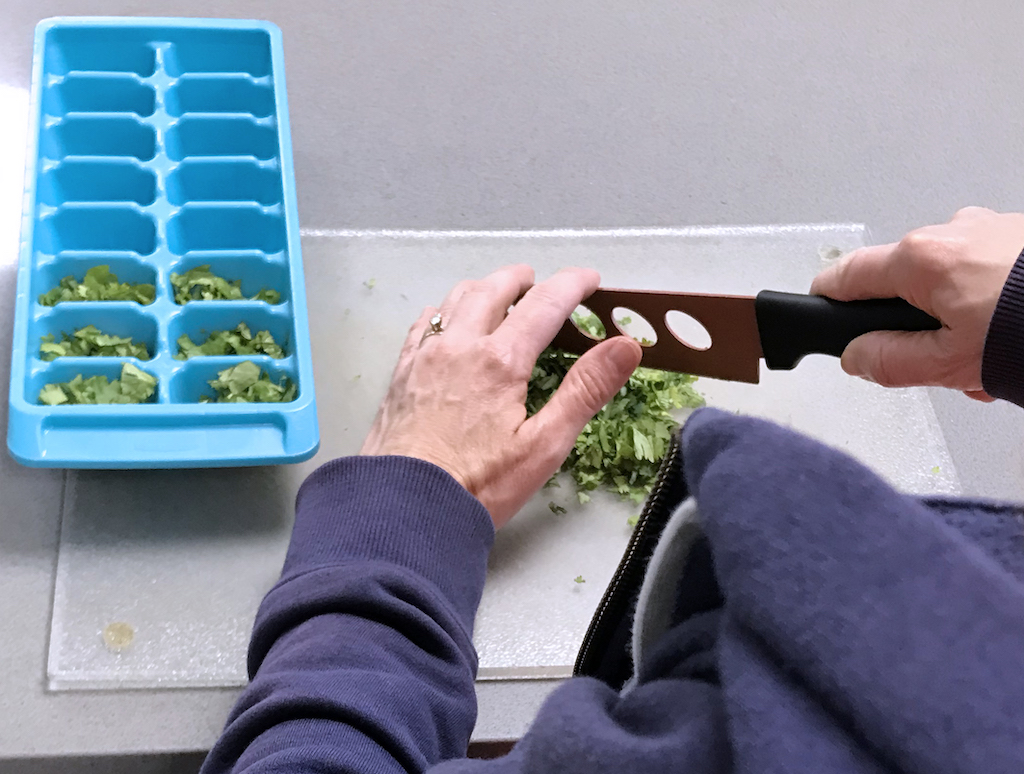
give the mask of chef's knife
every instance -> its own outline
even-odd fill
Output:
[[[583,303],[600,319],[609,335],[625,331],[613,321],[612,310],[623,307],[644,317],[658,336],[654,343],[644,347],[642,366],[750,383],[759,382],[759,360],[764,357],[767,368],[774,370],[792,370],[806,354],[840,355],[851,340],[867,332],[883,330],[898,331],[939,330],[941,322],[901,299],[881,299],[841,302],[824,297],[763,290],[756,296],[732,296],[612,289],[598,289]],[[711,345],[703,350],[686,345],[668,329],[666,314],[677,310],[697,320],[711,336]],[[552,342],[553,347],[580,354],[599,343],[568,320]]]

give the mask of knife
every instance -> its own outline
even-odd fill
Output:
[[[623,326],[614,324],[612,312],[618,308],[632,317],[643,316],[658,337],[653,344],[644,342],[642,366],[741,382],[758,383],[761,358],[770,370],[792,370],[806,354],[841,355],[849,341],[870,331],[923,331],[941,329],[941,322],[900,298],[841,302],[825,297],[764,290],[754,296],[717,295],[601,288],[583,302],[599,318],[609,334],[624,333]],[[711,336],[711,345],[702,350],[686,344],[667,327],[666,315],[676,310],[697,320]],[[600,342],[579,329],[570,319],[561,329],[550,346],[580,355]]]

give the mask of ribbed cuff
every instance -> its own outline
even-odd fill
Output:
[[[988,329],[982,361],[982,386],[991,397],[1004,399],[1024,408],[1024,251],[1023,250],[1010,272],[1002,290]]]
[[[380,560],[409,569],[435,584],[472,621],[482,588],[488,554],[496,532],[484,506],[443,469],[422,460],[398,456],[339,458],[320,467],[303,483],[297,498],[295,524],[282,575],[283,580],[307,571],[352,560]]]

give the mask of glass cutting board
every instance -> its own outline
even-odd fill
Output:
[[[599,268],[606,286],[726,293],[754,293],[765,288],[804,293],[826,256],[864,244],[864,227],[846,224],[775,227],[542,232],[310,232],[302,241],[323,447],[311,462],[285,467],[167,471],[75,471],[67,473],[48,663],[48,681],[53,690],[144,687],[229,686],[244,685],[246,648],[257,605],[278,576],[289,536],[294,495],[303,478],[320,462],[357,451],[374,415],[407,328],[426,304],[437,304],[452,285],[512,262],[531,263],[541,278],[568,264]],[[569,483],[540,493],[497,538],[475,632],[481,679],[553,678],[569,675],[580,640],[630,535],[627,519],[637,507],[600,495],[581,507]],[[696,382],[710,405],[770,418],[848,451],[906,491],[958,493],[960,484],[925,390],[887,390],[845,375],[834,358],[809,357],[793,372],[763,372],[761,385],[733,384],[707,379]],[[551,502],[566,507],[566,514],[552,513]]]

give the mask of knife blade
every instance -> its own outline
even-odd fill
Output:
[[[583,302],[600,319],[609,335],[624,334],[624,328],[613,320],[612,310],[623,307],[643,317],[655,331],[657,341],[643,347],[642,366],[755,384],[759,382],[759,362],[763,358],[769,370],[791,370],[808,354],[840,356],[850,340],[870,331],[920,331],[941,329],[941,322],[900,298],[842,302],[825,297],[765,290],[754,296],[721,295],[601,288]],[[670,330],[665,317],[674,310],[690,316],[702,325],[711,337],[711,345],[701,350],[687,344]],[[580,355],[600,342],[579,329],[571,320],[565,323],[550,346]]]

